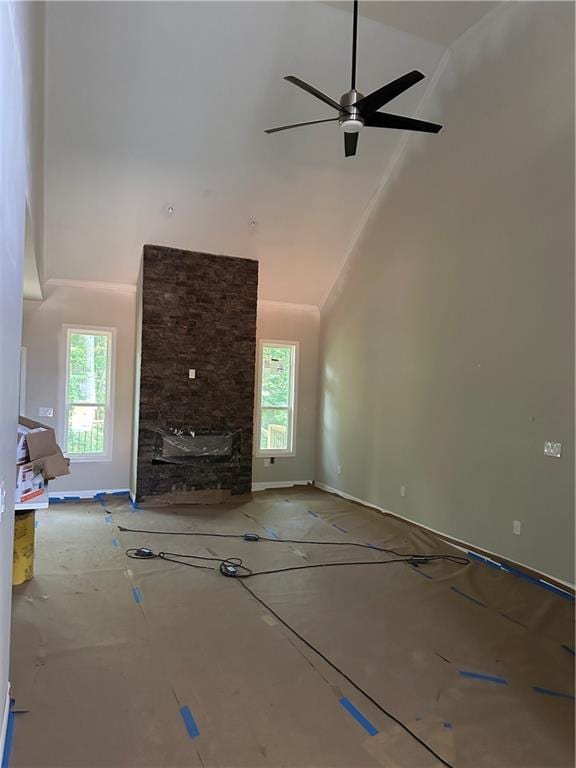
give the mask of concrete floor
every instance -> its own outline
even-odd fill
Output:
[[[571,766],[574,762],[574,694],[573,601],[503,571],[475,562],[463,566],[437,561],[418,568],[402,563],[310,569],[253,577],[245,585],[214,572],[158,560],[137,561],[126,558],[125,548],[147,546],[156,550],[209,557],[241,557],[254,571],[329,562],[390,559],[391,555],[351,547],[257,542],[223,538],[119,532],[118,525],[134,528],[231,533],[254,531],[263,536],[339,542],[362,541],[406,552],[457,552],[425,531],[310,487],[255,494],[252,501],[214,506],[133,510],[123,498],[109,497],[103,502],[57,504],[37,514],[35,578],[15,589],[11,681],[17,709],[27,711],[16,716],[12,768],[97,768],[190,766],[356,768],[378,766],[417,768],[443,764],[383,711],[393,715],[451,766],[475,766]],[[304,642],[282,623],[282,619],[295,628]],[[322,651],[322,659],[307,643]]]

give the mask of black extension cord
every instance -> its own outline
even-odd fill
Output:
[[[122,532],[141,533],[153,535],[179,535],[207,537],[241,539],[247,541],[255,542],[260,541],[271,543],[282,543],[327,546],[351,546],[395,555],[401,558],[409,558],[405,561],[412,565],[418,565],[437,560],[443,560],[461,565],[469,564],[469,559],[461,556],[446,554],[421,555],[416,553],[400,553],[393,549],[359,542],[302,540],[266,537],[254,533],[230,534],[215,532],[183,531],[164,531],[137,529],[133,529],[118,525],[118,530]],[[382,561],[366,561],[367,564]],[[300,567],[322,567],[309,565]]]
[[[356,690],[368,700],[384,715],[395,723],[447,768],[454,768],[403,722],[384,707],[321,651],[305,638],[275,611],[246,584],[246,580],[251,577],[306,569],[349,566],[380,565],[396,563],[407,563],[415,567],[437,560],[443,560],[460,565],[466,565],[470,562],[468,558],[446,554],[421,555],[413,553],[401,554],[394,550],[356,542],[327,542],[269,538],[250,533],[240,534],[228,534],[205,532],[178,532],[131,529],[118,525],[119,531],[164,535],[188,535],[243,539],[247,541],[258,541],[335,546],[354,546],[397,555],[395,559],[383,560],[357,561],[311,564],[255,572],[245,566],[240,558],[221,558],[161,551],[157,553],[146,547],[126,549],[126,555],[133,559],[159,559],[190,567],[219,571],[223,576],[237,579],[248,593],[304,644],[340,675]],[[217,563],[217,566],[205,565],[185,561],[193,559]]]

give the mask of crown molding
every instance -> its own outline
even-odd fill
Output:
[[[274,309],[287,311],[320,313],[319,307],[315,305],[284,302],[274,301],[261,299],[263,300],[258,300],[258,307],[266,309]]]
[[[124,294],[132,295],[136,293],[137,287],[133,284],[117,283],[98,281],[74,280],[55,278],[49,278],[45,283],[45,288],[60,287],[78,289],[87,289],[97,291],[106,291]]]

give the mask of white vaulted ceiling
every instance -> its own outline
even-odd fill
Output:
[[[260,298],[317,305],[332,281],[403,134],[397,131],[363,130],[357,158],[344,159],[342,134],[336,124],[313,126],[268,136],[263,129],[282,124],[334,116],[328,107],[281,79],[293,73],[336,98],[349,88],[351,13],[324,3],[306,2],[76,3],[48,3],[46,98],[46,207],[45,242],[47,277],[127,283],[135,283],[143,244],[149,242],[260,260]],[[448,41],[434,33],[426,40],[426,29],[439,26],[415,22],[413,3],[372,3],[371,17],[360,17],[358,86],[365,94],[413,68],[432,76]],[[477,5],[477,14],[459,15],[453,26],[460,33],[492,4],[426,3],[450,20],[450,6]],[[426,80],[395,100],[389,111],[413,115],[425,90]],[[426,113],[421,118],[442,122],[442,115]]]

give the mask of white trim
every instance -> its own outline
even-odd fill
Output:
[[[284,458],[296,456],[297,403],[298,399],[299,379],[299,360],[300,354],[298,341],[271,339],[258,339],[257,362],[256,395],[255,402],[256,412],[254,418],[255,437],[254,442],[254,457],[259,458]],[[268,345],[294,347],[291,375],[292,381],[291,403],[287,410],[291,419],[289,435],[291,445],[290,450],[282,449],[276,449],[264,450],[260,449],[260,436],[262,407],[261,403],[262,391],[262,359],[263,348]]]
[[[268,309],[274,309],[301,312],[312,312],[319,315],[320,309],[317,305],[313,305],[284,302],[261,299],[257,302],[259,308]]]
[[[365,500],[351,495],[315,480],[315,486],[321,490],[334,494],[376,510],[383,514],[390,515],[394,517],[408,522],[442,537],[447,537],[461,545],[464,551],[470,551],[484,558],[484,552],[495,558],[501,558],[529,570],[537,573],[544,578],[540,580],[550,579],[550,585],[556,587],[557,583],[561,584],[572,590],[576,588],[574,584],[555,576],[550,575],[522,562],[511,559],[504,555],[489,550],[482,547],[482,551],[477,551],[475,545],[460,539],[449,534],[430,527],[425,524],[378,506]],[[492,561],[499,565],[501,564],[498,559]]]
[[[11,685],[8,680],[5,703],[2,720],[0,723],[0,762],[3,762],[7,730],[10,712],[10,691]]]
[[[95,326],[72,324],[64,324],[64,355],[63,364],[64,379],[60,390],[63,397],[60,412],[60,434],[64,452],[72,463],[83,462],[103,463],[113,461],[114,404],[115,399],[116,357],[116,346],[117,330],[113,327]],[[105,412],[104,451],[100,454],[67,454],[67,438],[68,432],[67,425],[69,404],[68,397],[69,375],[69,340],[70,334],[75,332],[83,333],[90,332],[101,335],[106,334],[109,340],[107,360],[107,401],[104,406]]]
[[[404,154],[407,146],[413,135],[409,132],[405,132],[398,143],[390,161],[377,188],[364,211],[359,223],[354,232],[348,246],[338,264],[334,277],[320,300],[320,308],[323,309],[339,280],[348,262],[352,256],[357,246],[370,217],[380,201],[387,187],[393,176],[396,166]],[[413,117],[418,118],[429,95],[433,90],[445,68],[450,56],[450,47],[443,54],[436,68],[414,113]]]
[[[115,489],[83,490],[73,491],[74,490],[58,491],[54,491],[48,492],[49,499],[70,498],[93,499],[95,495],[104,493],[109,494],[131,493],[128,488],[117,488]]]
[[[136,295],[137,286],[133,284],[115,283],[111,282],[80,280],[74,280],[55,278],[49,278],[45,283],[45,288],[58,287],[107,291],[132,295]]]
[[[254,492],[263,491],[268,489],[281,488],[287,488],[295,486],[303,486],[312,484],[313,480],[295,480],[291,481],[277,481],[255,482],[252,483],[252,491]]]

